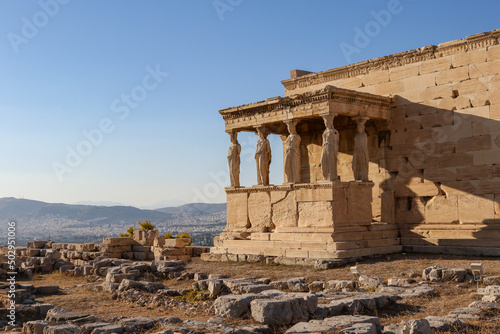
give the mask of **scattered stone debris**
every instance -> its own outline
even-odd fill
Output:
[[[443,281],[449,281],[462,282],[466,281],[472,283],[474,280],[471,270],[468,268],[454,268],[450,269],[442,268],[438,266],[432,266],[434,267],[429,267],[423,270],[422,279],[427,280],[432,282]]]
[[[31,241],[27,243],[27,247],[15,247],[16,262],[17,273],[30,277],[37,273],[49,273],[55,270],[77,276],[88,276],[96,273],[92,262],[97,261],[115,259],[123,259],[131,261],[172,260],[190,261],[192,257],[198,257],[202,254],[209,251],[208,247],[187,246],[192,242],[190,238],[166,240],[163,236],[158,236],[158,230],[144,231],[135,229],[133,237],[118,237],[104,238],[102,243],[58,243],[51,241]],[[3,245],[0,249],[0,277],[6,277],[8,270],[8,247]]]
[[[344,315],[342,316],[338,316],[326,318],[322,320],[311,320],[308,322],[301,322],[296,324],[286,331],[287,334],[312,333],[324,333],[352,328],[354,326],[359,329],[363,328],[363,331],[359,331],[356,333],[381,333],[382,326],[381,326],[379,318],[370,316],[356,315]],[[349,332],[353,334],[353,331]]]
[[[429,316],[424,319],[415,319],[382,327],[376,315],[383,309],[408,298],[433,297],[436,292],[437,282],[444,281],[473,283],[471,271],[465,268],[446,268],[435,266],[424,269],[420,281],[416,280],[416,275],[406,274],[383,280],[360,274],[356,280],[309,281],[305,276],[272,281],[268,278],[230,278],[223,274],[208,274],[201,272],[189,272],[185,270],[186,262],[176,259],[158,259],[151,262],[136,261],[132,258],[119,258],[103,256],[96,246],[82,244],[59,249],[51,247],[55,244],[37,242],[30,245],[24,250],[33,257],[23,256],[23,268],[34,273],[51,268],[74,275],[87,276],[89,283],[84,285],[88,290],[109,293],[114,298],[143,307],[183,310],[186,316],[204,314],[211,318],[207,322],[167,317],[155,319],[142,317],[132,318],[100,319],[91,314],[59,309],[51,305],[38,302],[36,297],[61,293],[60,287],[55,285],[37,286],[26,284],[16,284],[17,319],[23,333],[130,333],[158,329],[157,333],[269,333],[279,329],[288,333],[327,333],[333,331],[344,333],[432,333],[433,329],[445,331],[459,328],[469,321],[483,319],[488,312],[496,311],[499,307],[497,302],[500,298],[500,276],[484,278],[483,283],[491,283],[476,293],[483,300],[458,307],[445,316]],[[192,289],[172,289],[159,282],[166,279],[192,281]],[[124,249],[123,241],[108,241],[106,251],[112,253]],[[8,285],[0,285],[0,301],[4,306],[9,301],[7,297]],[[253,325],[246,323],[238,327],[226,325],[233,319],[248,319]],[[84,256],[89,259],[82,265],[84,253],[97,253]],[[332,266],[337,264],[322,262],[321,266]],[[0,310],[0,316],[6,314],[7,309]],[[135,247],[138,252],[146,248]]]

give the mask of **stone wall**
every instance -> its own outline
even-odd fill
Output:
[[[267,257],[277,257],[323,259],[333,259],[392,253],[401,251],[397,228],[394,224],[372,222],[371,203],[373,182],[332,182],[323,184],[306,184],[260,187],[227,189],[228,217],[227,226],[223,233],[215,239],[215,247],[210,250],[212,254],[232,254],[236,259],[238,255],[253,255]]]
[[[192,257],[200,257],[201,254],[209,251],[208,247],[189,246],[191,238],[175,239],[166,239],[162,236],[158,236],[158,230],[146,231],[136,230],[133,237],[116,237],[104,238],[102,243],[85,243],[81,244],[69,243],[58,243],[51,241],[31,241],[27,243],[27,247],[15,247],[15,265],[19,272],[29,276],[39,272],[46,273],[57,270],[78,276],[83,275],[89,270],[89,263],[96,260],[109,259],[123,259],[141,261],[148,261],[175,260],[190,261]],[[0,246],[0,277],[5,277],[10,269],[8,263],[8,246]]]
[[[375,184],[373,191],[374,218],[379,216],[382,221],[394,220],[398,225],[406,251],[421,251],[491,255],[500,255],[500,77],[500,30],[434,46],[430,46],[322,72],[310,74],[282,81],[286,89],[285,96],[316,90],[328,85],[386,96],[394,96],[390,136],[378,136],[377,145],[382,145],[384,153],[371,155],[370,175]],[[340,152],[340,175],[348,177],[349,147]],[[371,135],[371,149],[374,145],[375,135]]]
[[[321,160],[322,140],[322,133],[324,126],[319,119],[315,121],[320,123],[320,126],[311,122],[300,122],[298,126],[298,132],[301,138],[301,181],[304,183],[313,183],[323,180],[320,164]],[[372,201],[373,221],[381,221],[381,200],[384,190],[379,187],[389,177],[385,170],[380,168],[378,162],[383,160],[385,155],[384,145],[379,144],[379,130],[375,121],[369,121],[366,127],[366,131],[368,136],[368,145],[371,161],[369,165],[369,178],[374,181],[373,196]],[[344,182],[353,181],[354,177],[352,169],[352,158],[354,146],[354,137],[356,133],[356,124],[349,117],[337,116],[335,119],[334,126],[339,132],[340,142],[339,140],[338,174],[341,181]]]

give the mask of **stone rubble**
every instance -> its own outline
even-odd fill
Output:
[[[36,288],[28,284],[17,284],[19,295],[18,316],[23,325],[23,333],[126,333],[159,328],[158,333],[270,333],[276,328],[287,328],[287,333],[326,333],[337,330],[343,333],[432,333],[432,329],[447,330],[460,327],[469,321],[483,319],[485,312],[499,309],[496,301],[500,296],[500,285],[490,285],[480,289],[482,300],[458,307],[443,317],[433,316],[381,327],[379,319],[373,316],[385,308],[407,298],[434,297],[436,282],[443,280],[468,282],[469,271],[461,269],[448,269],[437,266],[425,268],[421,283],[407,277],[392,277],[384,281],[364,275],[357,280],[308,281],[304,276],[274,281],[267,278],[231,278],[221,274],[190,273],[184,270],[185,262],[177,260],[157,260],[149,264],[125,259],[98,257],[88,263],[89,283],[83,285],[89,290],[111,293],[113,298],[146,308],[176,308],[184,311],[186,315],[206,314],[212,317],[209,321],[182,320],[177,318],[120,318],[109,320],[100,319],[90,314],[58,309],[49,304],[41,304],[36,301],[36,295],[55,294],[62,290],[57,286],[40,286]],[[155,281],[164,279],[191,280],[193,289],[171,289]],[[237,328],[224,324],[229,319],[249,319],[261,325],[243,325]],[[201,301],[191,304],[188,299]],[[0,287],[0,293],[6,289],[5,285]]]
[[[191,242],[191,238],[177,239],[166,239],[158,234],[158,230],[144,231],[135,229],[133,237],[116,237],[104,238],[102,243],[84,243],[80,244],[70,243],[58,243],[51,241],[31,241],[27,243],[27,247],[15,247],[15,253],[16,257],[15,264],[18,273],[30,277],[37,273],[48,273],[56,270],[76,276],[88,276],[95,273],[92,262],[102,260],[121,259],[129,261],[174,260],[190,261],[192,257],[200,255],[210,249],[206,247],[187,246]],[[9,271],[7,254],[8,248],[4,246],[0,246],[0,277],[5,277]]]

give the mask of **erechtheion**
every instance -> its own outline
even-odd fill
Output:
[[[249,255],[305,259],[335,259],[401,252],[420,252],[485,255],[500,255],[500,30],[466,37],[468,38],[413,50],[316,73],[293,70],[290,78],[281,82],[285,88],[284,96],[226,109],[220,111],[231,139],[228,159],[231,173],[231,186],[227,188],[227,227],[216,240],[209,256],[237,260]],[[252,132],[259,136],[255,155],[256,173],[254,185],[239,185],[240,151],[237,136],[241,131]],[[276,159],[284,159],[283,184],[269,184],[269,164]],[[272,153],[267,136],[281,136],[284,152]]]

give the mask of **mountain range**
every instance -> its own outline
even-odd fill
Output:
[[[161,233],[177,233],[186,231],[194,234],[208,232],[212,235],[222,230],[225,225],[226,204],[193,203],[174,207],[167,207],[154,210],[147,210],[129,206],[103,206],[76,204],[48,203],[40,201],[8,197],[0,199],[0,220],[3,231],[7,229],[7,222],[14,220],[17,224],[17,237],[24,242],[35,239],[44,239],[50,237],[55,241],[80,242],[89,240],[98,241],[101,237],[116,236],[124,231],[131,225],[138,226],[136,222],[148,220],[159,229]],[[5,244],[6,240],[0,240],[0,244]]]

